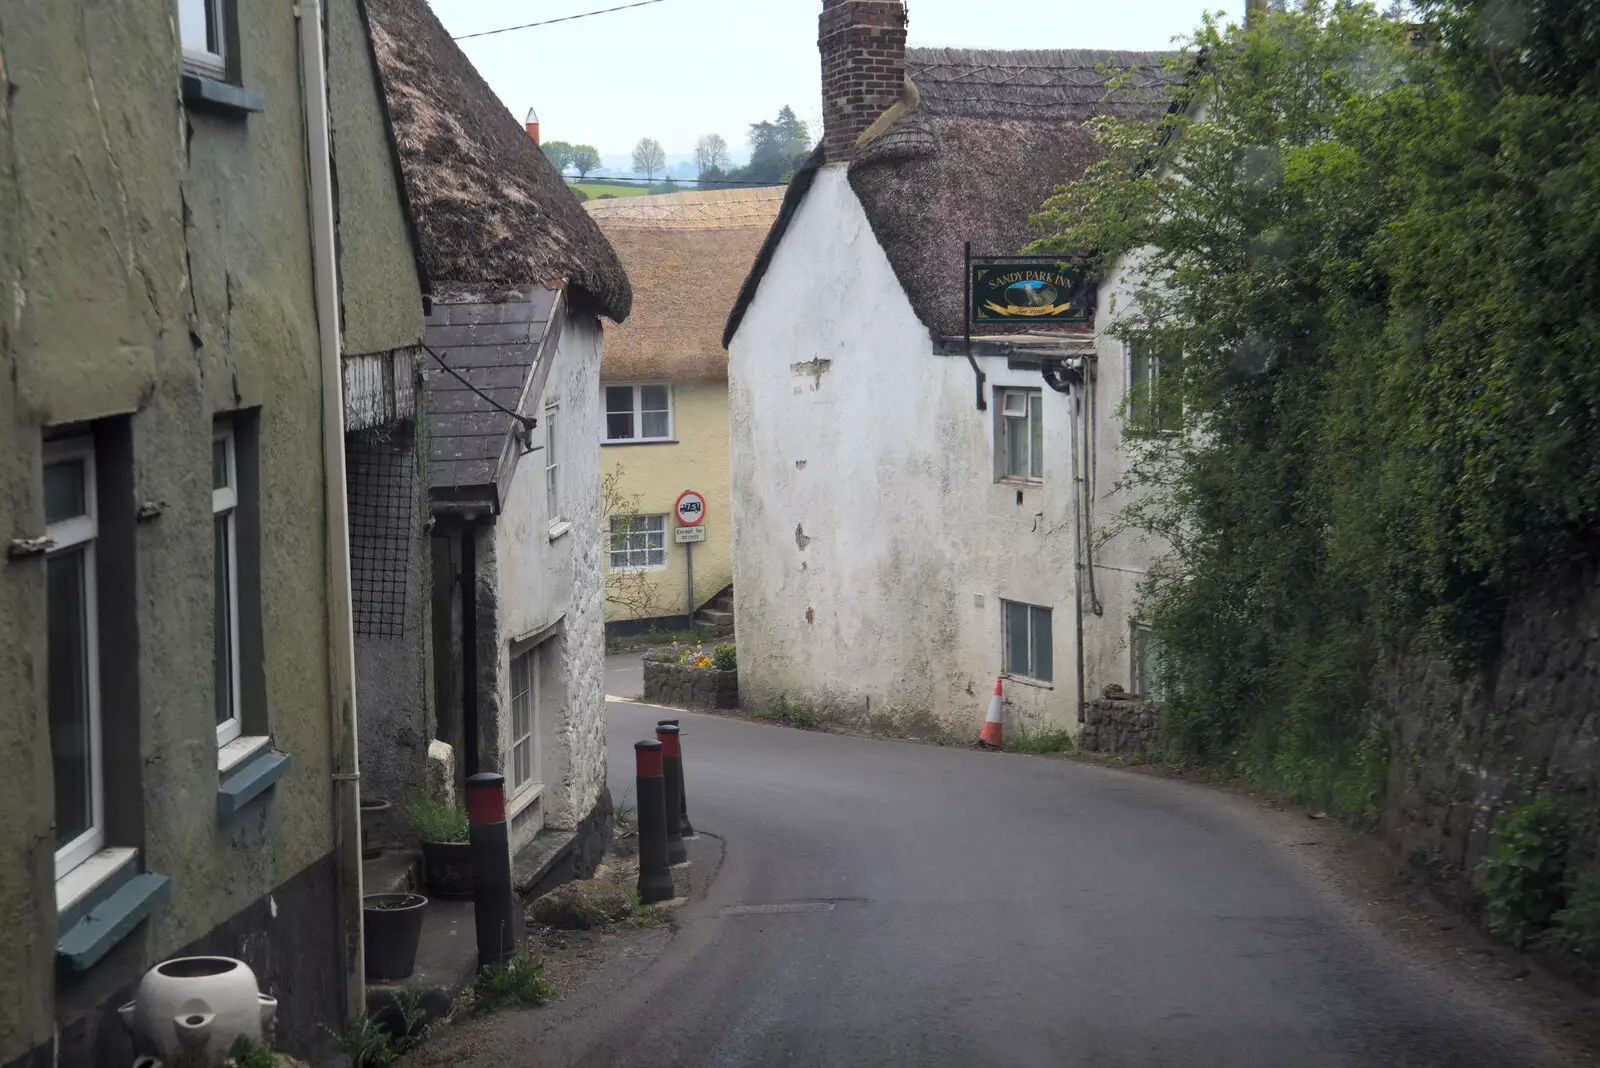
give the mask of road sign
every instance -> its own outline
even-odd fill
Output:
[[[678,522],[680,526],[694,527],[700,524],[705,518],[706,506],[704,497],[693,490],[686,490],[678,498],[675,507]]]
[[[702,526],[678,526],[675,530],[675,542],[681,544],[706,542],[707,530]]]

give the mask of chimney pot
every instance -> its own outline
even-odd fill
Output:
[[[539,119],[535,109],[530,108],[525,119],[525,130],[536,146],[541,144]]]
[[[829,162],[843,162],[854,158],[857,139],[877,117],[899,99],[903,91],[908,16],[903,0],[824,0],[819,23],[819,49],[821,56],[825,152]]]

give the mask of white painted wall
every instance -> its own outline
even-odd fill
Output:
[[[521,458],[493,535],[500,613],[500,640],[497,701],[500,743],[496,766],[505,769],[511,736],[510,664],[512,652],[539,635],[553,632],[543,655],[540,716],[543,795],[512,819],[513,850],[526,842],[542,826],[571,830],[589,813],[605,784],[604,609],[601,567],[599,376],[603,334],[597,317],[573,311],[567,319],[543,398],[529,411],[541,421],[534,438],[542,445],[551,405],[555,403],[560,515],[552,515],[547,505],[545,477],[546,453],[542,447]]]
[[[1076,699],[1067,399],[1045,388],[1045,484],[1027,487],[994,481],[994,410],[975,410],[973,373],[964,359],[933,355],[928,331],[914,315],[839,164],[822,169],[788,230],[730,349],[731,450],[735,523],[734,577],[741,683],[746,703],[759,707],[783,696],[837,719],[895,733],[976,738],[1001,661],[1001,597],[1053,608],[1055,682],[1049,688],[1018,681],[1007,684],[1008,724],[1074,726]],[[1011,371],[994,359],[983,361],[992,386],[1041,387],[1037,371]],[[815,360],[831,361],[821,373],[801,366]]]

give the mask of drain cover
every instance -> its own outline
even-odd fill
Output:
[[[801,901],[782,903],[733,905],[724,907],[721,914],[726,916],[757,915],[832,911],[836,904],[832,901]]]

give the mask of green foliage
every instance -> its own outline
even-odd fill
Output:
[[[809,124],[797,117],[792,108],[785,105],[774,120],[750,124],[748,139],[751,155],[748,165],[725,171],[726,179],[760,185],[785,184],[804,161],[812,146]]]
[[[573,145],[567,165],[577,172],[580,180],[584,178],[591,172],[601,167],[602,161],[597,149],[593,146],[587,145]]]
[[[544,154],[558,172],[564,172],[572,163],[574,147],[567,142],[556,140],[542,142],[540,147]]]
[[[1583,874],[1572,888],[1566,907],[1555,913],[1552,918],[1554,928],[1552,941],[1558,950],[1579,973],[1591,978],[1600,977],[1600,872],[1591,871]]]
[[[633,150],[632,157],[633,170],[637,173],[641,173],[653,181],[656,174],[664,170],[666,165],[664,150],[660,142],[653,138],[645,137],[639,140]]]
[[[668,910],[659,904],[645,904],[635,884],[629,883],[622,886],[631,906],[631,914],[624,922],[624,926],[634,929],[646,929],[660,926],[668,922]]]
[[[1040,218],[1057,232],[1040,247],[1086,257],[1104,284],[1120,284],[1110,332],[1147,352],[1179,352],[1184,434],[1129,437],[1130,471],[1117,487],[1128,503],[1116,527],[1147,530],[1173,550],[1144,586],[1140,614],[1162,638],[1165,658],[1164,744],[1358,818],[1373,819],[1381,802],[1391,731],[1382,675],[1401,651],[1439,651],[1467,670],[1493,658],[1508,598],[1592,554],[1600,500],[1600,316],[1600,98],[1541,92],[1554,73],[1507,79],[1497,39],[1486,21],[1509,5],[1440,0],[1427,8],[1443,47],[1415,48],[1405,28],[1362,5],[1305,0],[1248,31],[1207,18],[1174,64],[1186,77],[1180,107],[1153,124],[1112,116],[1091,124],[1105,156],[1048,202]],[[1569,8],[1536,3],[1554,26]],[[1600,19],[1583,16],[1591,44]]]
[[[402,808],[413,829],[423,841],[441,843],[467,843],[469,836],[469,817],[464,807],[421,794],[414,794],[402,803]]]
[[[471,989],[472,1004],[479,1011],[489,1011],[509,1005],[539,1005],[555,1000],[559,997],[555,989],[543,976],[543,964],[519,953],[504,964],[485,967]]]
[[[1067,730],[1053,729],[1033,730],[1025,727],[1021,727],[1010,732],[1005,741],[1005,750],[1009,752],[1036,755],[1054,755],[1074,752],[1075,744],[1071,734]]]
[[[224,1063],[225,1068],[277,1068],[277,1059],[270,1050],[254,1043],[244,1036],[240,1036],[230,1050],[228,1059]]]
[[[396,1063],[401,1056],[418,1046],[426,1036],[428,1028],[425,1022],[426,1013],[419,991],[403,990],[397,993],[393,1002],[398,1030],[384,1024],[375,1015],[368,1013],[353,1019],[343,1034],[333,1033],[339,1048],[350,1060],[352,1068],[385,1068]]]
[[[737,669],[737,657],[735,644],[730,643],[716,646],[713,651],[713,667],[719,670],[732,671]]]
[[[773,721],[803,729],[814,729],[819,721],[816,713],[810,708],[790,703],[787,697],[780,696],[772,708],[753,712],[755,718]]]
[[[1538,799],[1500,811],[1494,822],[1492,849],[1478,865],[1489,928],[1520,946],[1533,934],[1549,926],[1562,903],[1568,846],[1567,819],[1559,807],[1550,799]]]

